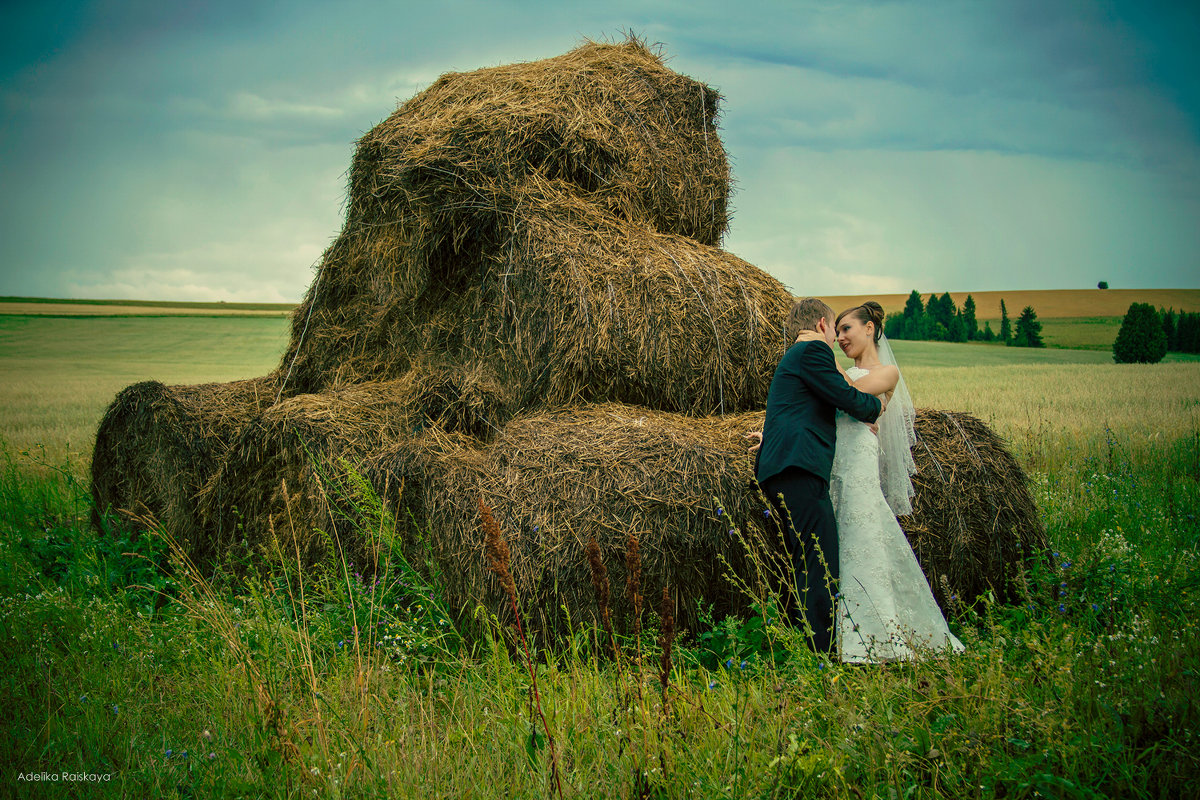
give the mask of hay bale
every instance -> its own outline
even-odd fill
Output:
[[[448,605],[467,615],[478,603],[504,617],[506,605],[494,578],[487,571],[476,500],[488,502],[509,541],[514,576],[525,612],[535,627],[550,635],[563,631],[566,620],[591,620],[597,612],[584,549],[590,538],[597,539],[615,588],[613,610],[618,621],[630,619],[629,602],[619,590],[625,583],[624,552],[630,534],[641,542],[646,597],[670,585],[681,625],[695,629],[697,603],[711,604],[718,613],[745,613],[748,598],[729,584],[726,565],[751,585],[764,586],[772,581],[745,549],[747,542],[758,557],[780,550],[763,526],[765,504],[755,485],[742,434],[762,426],[762,412],[716,417],[691,417],[620,404],[582,406],[515,417],[491,443],[403,417],[403,399],[397,394],[371,405],[350,391],[336,395],[307,396],[245,428],[205,503],[206,513],[224,517],[227,536],[234,505],[251,541],[261,542],[273,534],[290,547],[290,531],[322,530],[334,534],[329,542],[311,536],[297,543],[305,559],[318,558],[336,541],[359,567],[375,563],[379,542],[365,540],[352,513],[329,489],[346,478],[339,457],[362,463],[362,473],[384,499],[410,559],[419,564],[431,556],[446,587]],[[1044,533],[1019,468],[984,424],[966,415],[924,409],[919,411],[915,513],[900,520],[941,602],[947,585],[965,599],[989,587],[1008,598],[1020,573],[1018,547],[1028,554],[1044,544]],[[377,398],[397,390],[378,385],[369,391]],[[731,525],[742,531],[741,539],[728,535]]]
[[[404,223],[406,241],[435,265],[453,269],[463,254],[489,251],[504,238],[502,215],[520,201],[530,183],[556,180],[612,216],[715,246],[727,228],[729,165],[715,129],[719,96],[712,88],[665,68],[660,57],[635,38],[618,44],[587,43],[559,57],[444,75],[361,138],[351,166],[347,226]]]
[[[917,442],[913,449],[915,464],[913,514],[899,519],[943,609],[952,593],[968,604],[990,589],[1001,602],[1019,600],[1025,565],[1049,550],[1044,527],[1029,491],[1028,477],[1000,439],[986,424],[970,414],[918,408],[916,423]]]
[[[364,380],[390,380],[418,372],[434,383],[446,383],[443,373],[470,373],[477,399],[460,401],[467,406],[490,406],[499,414],[484,427],[500,428],[512,413],[582,402],[619,402],[696,415],[762,408],[776,364],[785,346],[780,329],[793,299],[781,284],[759,269],[719,249],[619,220],[561,192],[517,213],[510,245],[493,259],[484,260],[461,286],[430,285],[414,300],[389,302],[387,293],[350,297],[339,287],[360,271],[350,237],[368,250],[378,245],[379,232],[345,234],[327,256],[322,275],[311,290],[284,363],[294,367],[288,390],[311,393]]]
[[[275,401],[280,376],[273,372],[264,377],[227,383],[167,386],[154,380],[138,383],[123,389],[109,406],[98,427],[91,465],[92,491],[97,512],[111,510],[122,512],[125,517],[151,517],[184,542],[203,540],[195,503],[196,494],[213,473],[239,429],[251,418]]]
[[[244,548],[280,547],[288,559],[296,552],[305,563],[314,563],[336,548],[340,534],[354,532],[342,526],[335,486],[347,476],[346,464],[357,464],[425,426],[425,419],[417,409],[417,390],[410,381],[359,384],[322,395],[299,395],[277,403],[243,426],[228,447],[223,462],[197,496],[197,512],[206,529],[206,539],[192,547],[188,555],[198,561]],[[366,564],[369,546],[359,531],[344,540],[343,548],[352,560]]]

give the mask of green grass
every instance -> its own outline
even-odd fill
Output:
[[[623,640],[619,663],[608,654],[603,635],[585,626],[557,652],[542,653],[535,667],[545,724],[532,712],[531,673],[517,652],[489,643],[505,633],[489,627],[471,646],[426,613],[414,610],[430,587],[397,565],[369,584],[334,562],[301,577],[284,554],[263,580],[198,574],[173,561],[167,540],[153,534],[97,536],[87,525],[87,500],[65,471],[32,477],[21,462],[8,462],[0,480],[0,624],[7,640],[0,661],[6,695],[0,751],[4,785],[18,791],[20,772],[111,774],[111,782],[88,788],[100,796],[227,797],[334,797],[553,796],[552,763],[556,760],[565,796],[760,797],[1174,797],[1200,778],[1200,709],[1190,696],[1200,666],[1198,528],[1200,436],[1146,446],[1106,439],[1098,457],[1034,474],[1036,496],[1058,555],[1056,571],[1037,566],[1033,593],[1020,605],[956,609],[951,625],[968,647],[961,657],[888,667],[845,667],[816,660],[785,629],[720,622],[722,650],[707,654],[691,639],[676,641],[664,698],[654,633],[640,644]],[[47,783],[36,787],[42,797],[74,797],[79,787]]]
[[[0,315],[0,435],[18,450],[44,444],[53,460],[62,460],[70,454],[79,462],[89,456],[96,426],[115,394],[129,384],[154,379],[168,384],[231,380],[262,375],[277,367],[289,334],[287,320],[274,318],[116,317],[50,318]]]
[[[188,569],[160,533],[92,530],[84,475],[90,446],[63,443],[90,431],[112,392],[135,379],[194,382],[260,375],[276,365],[286,333],[282,319],[0,319],[0,374],[6,447],[0,459],[0,714],[0,785],[8,794],[41,796],[304,797],[554,796],[551,765],[556,760],[566,797],[1179,797],[1200,783],[1200,709],[1193,696],[1200,668],[1200,426],[1194,365],[1117,366],[1096,352],[902,342],[896,347],[924,404],[979,412],[1014,442],[1058,558],[1055,571],[1036,561],[1032,594],[1018,605],[951,609],[951,626],[968,647],[961,657],[888,667],[844,667],[815,660],[783,629],[762,619],[716,621],[676,643],[663,699],[655,615],[642,642],[623,640],[618,660],[584,619],[558,652],[540,653],[535,669],[546,725],[532,712],[531,672],[488,619],[494,608],[449,621],[436,603],[437,578],[396,559],[374,583],[333,560],[301,575],[286,554],[275,553],[254,579]],[[19,775],[38,772],[111,775],[107,784],[23,783]]]

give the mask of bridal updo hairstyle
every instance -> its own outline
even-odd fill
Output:
[[[864,324],[871,321],[874,325],[873,343],[877,345],[883,332],[884,322],[884,312],[882,306],[874,301],[868,301],[863,304],[846,310],[840,313],[835,322],[835,328],[839,325],[843,318],[850,316]]]

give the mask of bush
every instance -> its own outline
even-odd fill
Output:
[[[1099,281],[1097,287],[1097,288],[1101,290],[1105,290],[1109,288],[1108,281]]]
[[[1113,355],[1115,363],[1157,363],[1166,355],[1167,344],[1162,321],[1157,311],[1152,305],[1145,303],[1133,303],[1128,309],[1113,345]]]

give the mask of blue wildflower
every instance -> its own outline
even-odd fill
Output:
[[[771,515],[770,509],[764,509],[763,514],[764,512],[764,517],[770,517]]]
[[[733,658],[728,658],[724,664],[725,668],[730,669],[732,669],[733,662]]]
[[[731,536],[735,535],[735,529],[733,529],[731,528],[728,533]]]
[[[1099,611],[1099,607],[1097,603],[1093,603],[1092,602],[1091,607],[1093,611]]]
[[[719,685],[718,681],[714,680],[712,680],[708,685],[709,690],[714,689]]]
[[[740,663],[739,667],[742,671],[746,669],[748,664],[747,660],[742,660]]]
[[[1066,608],[1063,604],[1059,604],[1058,609],[1060,613],[1064,613],[1066,612]]]
[[[718,516],[722,516],[724,512],[722,507],[718,507],[716,512]]]

